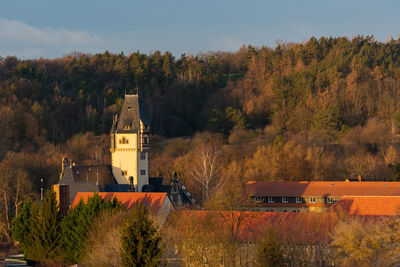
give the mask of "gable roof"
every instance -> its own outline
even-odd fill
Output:
[[[167,196],[167,193],[147,193],[125,192],[101,192],[97,194],[103,199],[107,201],[107,200],[112,199],[115,197],[129,210],[141,203],[151,211],[157,213],[160,209],[163,203]],[[84,192],[79,192],[76,196],[71,206],[73,208],[78,204],[81,199],[86,203],[89,197],[93,197],[94,193]]]
[[[351,215],[374,216],[389,216],[398,215],[400,212],[400,196],[344,196],[328,209],[334,211],[339,211],[341,210]]]
[[[305,197],[310,196],[343,196],[347,195],[358,196],[400,196],[400,182],[344,182],[340,181],[324,182],[287,182],[275,181],[259,182],[251,181],[246,184],[245,189],[246,194],[250,196],[281,196],[292,197],[301,196]]]
[[[104,188],[108,184],[115,184],[114,178],[112,174],[111,167],[110,165],[90,165],[92,166],[84,165],[79,166],[73,165],[74,166],[70,166],[66,167],[61,175],[60,179],[59,184],[71,184],[80,182],[81,183],[92,183],[97,184]]]

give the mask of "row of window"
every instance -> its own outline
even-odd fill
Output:
[[[275,203],[275,201],[276,197],[267,197],[267,202],[270,203]],[[257,202],[260,202],[264,200],[264,197],[257,196],[253,199]],[[301,197],[296,197],[296,203],[303,203],[303,198]],[[281,202],[284,203],[288,203],[288,197],[281,197]],[[310,203],[316,203],[316,197],[310,197]],[[333,198],[329,197],[326,198],[327,202],[328,203],[333,203]]]
[[[266,210],[266,212],[277,212],[277,210],[271,210],[273,209],[269,210]],[[288,212],[288,210],[278,210],[278,212]],[[300,212],[300,210],[293,210],[290,212]]]
[[[120,139],[119,140],[119,144],[129,144],[129,139],[128,139],[124,137]],[[148,137],[144,137],[143,140],[143,144],[147,144],[149,143],[149,139]]]

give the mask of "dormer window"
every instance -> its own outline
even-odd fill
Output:
[[[333,203],[333,198],[331,197],[327,197],[327,203]]]
[[[310,203],[316,203],[316,198],[314,197],[310,197]]]

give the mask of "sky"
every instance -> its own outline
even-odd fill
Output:
[[[359,35],[373,35],[376,40],[384,42],[391,38],[398,39],[400,32],[400,1],[392,0],[344,0],[195,0],[28,0],[1,0],[0,11],[0,57],[15,56],[22,59],[49,58],[61,57],[72,52],[80,52],[93,54],[107,51],[128,54],[134,52],[151,53],[157,50],[171,52],[178,57],[183,53],[190,54],[206,53],[212,51],[236,51],[243,45],[274,47],[277,43],[306,41],[311,37],[331,37],[344,36],[350,38]]]

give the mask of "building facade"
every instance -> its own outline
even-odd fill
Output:
[[[150,133],[149,124],[146,118],[139,102],[138,95],[125,95],[124,101],[120,115],[115,116],[110,134],[111,142],[111,161],[112,173],[118,184],[131,184],[136,192],[142,192],[143,186],[149,184],[148,169],[149,134]]]
[[[365,197],[400,196],[400,182],[369,182],[361,181],[353,182],[349,181],[303,182],[283,182],[277,181],[259,182],[251,181],[246,184],[245,191],[249,201],[248,210],[253,210],[275,212],[284,212],[321,211],[328,209],[343,198],[347,196]]]

